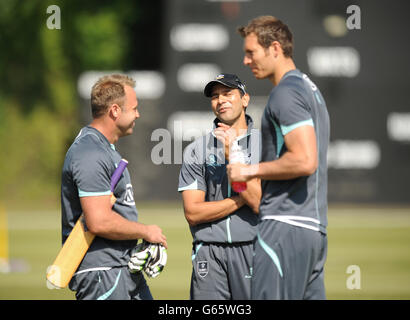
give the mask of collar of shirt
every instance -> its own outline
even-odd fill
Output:
[[[90,133],[94,133],[100,140],[100,141],[108,147],[115,151],[116,151],[115,146],[115,145],[110,143],[106,137],[99,131],[95,128],[89,125],[87,126],[86,127],[87,131],[85,133],[90,132]]]

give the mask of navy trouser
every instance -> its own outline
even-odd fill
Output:
[[[273,220],[262,220],[258,226],[258,235],[255,244],[255,253],[253,265],[252,290],[251,298],[257,300],[270,300],[289,299],[293,300],[312,299],[326,299],[324,283],[324,266],[327,254],[327,238],[326,234],[301,227],[293,226],[289,224]]]
[[[247,243],[223,244],[198,243],[194,245],[192,259],[193,268],[191,282],[191,289],[190,294],[192,300],[249,300],[251,292],[251,283],[253,251],[253,242],[245,242]]]
[[[153,299],[148,286],[142,272],[138,272],[133,274],[129,272],[128,267],[124,265],[124,267],[113,268],[109,270],[101,270],[89,271],[75,275],[72,279],[69,286],[71,290],[76,291],[76,299],[81,300],[151,300]]]

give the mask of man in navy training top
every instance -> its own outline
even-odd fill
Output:
[[[260,180],[254,179],[247,182],[247,189],[238,194],[231,187],[226,172],[226,166],[229,161],[229,150],[232,143],[237,143],[245,150],[248,163],[258,163],[260,151],[259,144],[259,130],[253,128],[252,119],[245,113],[250,98],[245,89],[245,85],[235,74],[220,74],[204,88],[204,95],[210,98],[211,106],[216,118],[214,122],[214,130],[208,134],[197,139],[186,147],[179,178],[179,190],[182,194],[185,216],[189,224],[193,240],[191,291],[191,299],[212,300],[239,300],[250,299],[253,252],[253,241],[256,235],[257,216],[261,193]]]
[[[69,288],[76,292],[76,299],[95,299],[99,300],[112,299],[118,300],[141,299],[152,299],[151,293],[141,272],[129,273],[128,262],[138,239],[144,239],[152,243],[161,243],[166,246],[166,238],[159,227],[155,225],[145,225],[138,222],[138,215],[133,196],[133,189],[128,169],[125,170],[114,191],[116,202],[112,207],[110,179],[122,157],[114,146],[119,138],[132,134],[135,122],[139,117],[137,96],[134,90],[135,82],[127,76],[115,74],[103,77],[94,84],[91,94],[92,123],[82,129],[66,154],[62,172],[61,196],[62,216],[62,238],[64,243],[79,217],[83,212],[87,229],[96,235],[94,240],[69,284]]]
[[[297,69],[293,61],[293,37],[287,25],[273,16],[261,16],[250,21],[248,25],[237,29],[244,39],[244,64],[250,67],[256,79],[269,79],[274,86],[271,92],[262,117],[262,156],[261,163],[256,165],[247,165],[234,164],[228,166],[228,174],[231,181],[247,181],[256,177],[262,179],[262,197],[260,207],[260,218],[253,265],[252,292],[252,299],[325,299],[324,274],[324,265],[327,253],[327,151],[329,140],[329,117],[324,99],[316,85],[304,74]]]

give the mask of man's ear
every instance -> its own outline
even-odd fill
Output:
[[[283,52],[281,44],[277,41],[273,41],[270,46],[269,48],[270,54],[272,54],[276,59],[281,52],[283,55]]]
[[[109,113],[112,118],[116,119],[120,116],[120,112],[122,111],[120,106],[117,104],[112,104],[109,108]]]
[[[247,93],[243,95],[242,98],[242,103],[244,108],[246,108],[248,106],[250,99],[250,97],[248,93]]]

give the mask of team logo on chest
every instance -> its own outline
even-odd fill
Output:
[[[135,203],[133,193],[133,189],[131,184],[127,184],[126,187],[126,194],[124,199],[124,203],[131,206],[135,205]]]
[[[198,261],[197,264],[197,272],[200,277],[206,277],[209,271],[208,266],[208,261]]]
[[[218,163],[218,159],[216,155],[212,154],[210,154],[208,158],[207,163],[205,163],[209,166],[214,167],[221,165]]]
[[[213,168],[221,166],[224,164],[224,158],[219,159],[217,155],[215,154],[210,154],[207,159],[206,161],[206,165],[209,167],[213,167]]]

